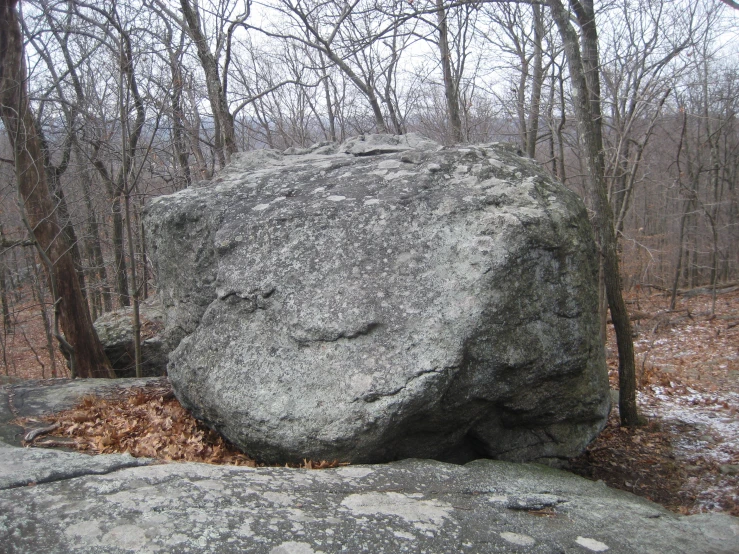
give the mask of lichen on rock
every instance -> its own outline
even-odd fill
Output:
[[[146,223],[166,316],[165,343],[174,348],[167,371],[179,400],[197,416],[255,457],[268,462],[295,461],[305,458],[371,463],[418,456],[461,463],[479,457],[550,462],[577,455],[604,426],[610,403],[603,347],[599,339],[597,305],[597,255],[585,209],[578,197],[507,146],[496,144],[445,148],[415,135],[396,137],[374,135],[287,153],[264,151],[241,154],[212,183],[155,199],[147,208]]]

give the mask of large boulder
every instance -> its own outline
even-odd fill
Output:
[[[598,328],[596,279],[598,258],[584,206],[576,195],[546,176],[535,163],[500,145],[445,148],[414,135],[359,137],[341,145],[324,144],[305,151],[242,153],[213,183],[155,199],[148,207],[146,221],[166,316],[165,340],[175,347],[167,370],[180,402],[251,455],[271,463],[306,458],[370,463],[417,456],[461,463],[479,457],[550,462],[577,455],[603,427],[609,408],[607,373]]]
[[[133,307],[125,307],[104,314],[94,322],[94,327],[117,377],[135,377],[135,349],[133,333]],[[163,309],[156,296],[139,305],[139,310],[141,326],[141,364],[142,376],[161,376],[166,374],[168,352],[164,346],[160,333],[162,332],[164,315]]]

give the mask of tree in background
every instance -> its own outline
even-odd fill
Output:
[[[17,180],[18,198],[29,233],[34,237],[40,255],[45,264],[55,304],[55,322],[61,325],[64,337],[56,330],[56,337],[70,358],[73,375],[81,377],[113,377],[112,370],[92,325],[70,250],[57,220],[44,166],[41,138],[38,134],[35,120],[30,109],[26,85],[26,72],[21,29],[16,8],[17,0],[0,0],[0,111],[14,154]]]
[[[602,258],[604,283],[612,320],[616,332],[619,360],[619,409],[622,426],[634,426],[639,423],[636,402],[636,376],[631,325],[623,297],[612,207],[608,200],[603,141],[598,46],[598,36],[592,0],[570,0],[572,14],[560,0],[549,0],[552,16],[561,36],[573,85],[572,100],[578,123],[578,129],[584,153],[589,189],[595,213],[595,228]],[[573,15],[580,29],[579,36],[572,24]]]

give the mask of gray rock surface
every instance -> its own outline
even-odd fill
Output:
[[[739,551],[739,521],[720,514],[680,517],[632,495],[544,466],[484,460],[460,466],[429,461],[411,460],[376,466],[351,466],[333,470],[315,471],[275,468],[253,469],[188,463],[124,467],[125,457],[43,452],[45,464],[56,469],[52,480],[36,468],[39,451],[18,448],[10,459],[0,447],[0,476],[7,475],[7,466],[28,468],[28,481],[0,480],[0,550],[7,553],[171,553],[230,553],[298,554],[339,553],[488,553],[496,552],[567,553],[594,552],[654,554],[727,554]],[[79,469],[93,460],[99,465],[84,472]]]
[[[135,353],[132,322],[133,308],[128,307],[112,311],[103,315],[94,322],[94,326],[106,354],[115,372],[117,377],[135,377]],[[163,330],[164,314],[163,308],[157,298],[154,297],[139,305],[139,309],[143,339],[141,343],[142,377],[165,375],[166,371],[168,351],[164,347],[162,339],[159,333]]]
[[[13,446],[6,446],[0,442],[0,490],[31,486],[89,475],[106,474],[124,468],[151,464],[152,460],[144,458],[135,458],[129,454],[96,456],[80,454],[74,452],[58,451],[41,448],[20,448]]]
[[[161,464],[124,455],[95,456],[33,448],[12,448],[0,443],[0,553],[222,553],[235,552],[274,554],[436,553],[467,552],[577,553],[581,552],[729,554],[739,551],[739,519],[715,513],[682,518],[631,494],[539,465],[477,460],[464,466],[417,460],[370,466],[349,466],[333,470],[315,471],[268,468],[255,469],[187,463]],[[62,410],[80,392],[110,394],[113,389],[95,380],[49,384],[25,382],[26,396],[36,400],[23,404],[27,416],[39,416],[55,406]],[[0,440],[7,435],[10,410],[7,385],[0,388]],[[142,385],[141,379],[117,380],[115,390]],[[66,400],[51,404],[52,392]],[[158,380],[147,379],[144,384],[158,384]]]
[[[553,461],[578,454],[603,427],[610,403],[603,349],[598,338],[596,275],[597,257],[585,208],[575,194],[553,182],[533,163],[500,144],[447,149],[410,134],[402,137],[370,136],[283,154],[268,150],[243,154],[210,185],[155,199],[147,208],[146,224],[166,316],[165,341],[173,348],[168,371],[179,400],[197,416],[256,458],[276,462],[306,458],[370,462],[416,457],[463,462],[483,456],[509,460]]]

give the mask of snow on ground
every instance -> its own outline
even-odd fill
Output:
[[[735,410],[739,405],[739,393],[734,392],[716,393],[706,393],[687,387],[688,394],[673,395],[665,392],[664,387],[654,385],[650,387],[652,394],[639,393],[639,401],[643,415],[690,426],[696,432],[683,434],[675,445],[676,455],[689,461],[701,458],[714,461],[719,464],[739,464],[739,419]]]
[[[639,391],[638,400],[642,415],[659,422],[670,435],[676,462],[687,468],[689,476],[683,488],[686,496],[693,496],[696,501],[692,511],[720,511],[728,508],[735,510],[739,504],[739,291],[733,286],[718,294],[713,314],[711,294],[688,294],[680,296],[675,310],[669,311],[669,299],[663,294],[650,295],[632,294],[628,296],[631,313],[639,312],[643,315],[635,322],[636,337],[634,343]],[[617,383],[617,357],[613,332],[609,329],[609,362],[612,386]]]

